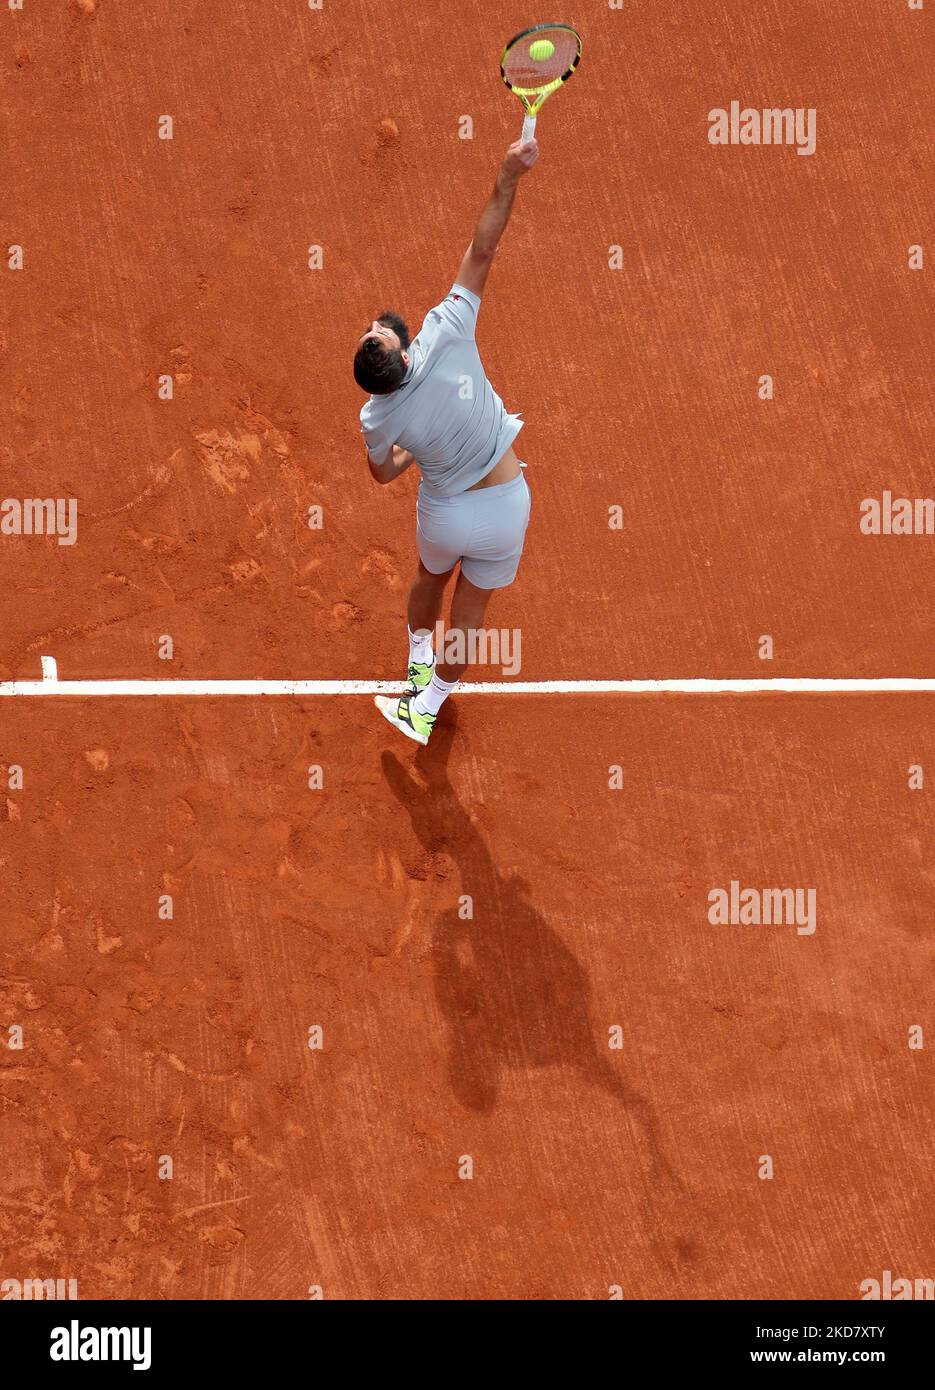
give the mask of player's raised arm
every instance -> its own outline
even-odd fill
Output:
[[[482,293],[497,246],[509,220],[520,177],[530,169],[538,158],[539,151],[535,139],[524,143],[520,141],[511,144],[498,173],[493,192],[481,214],[472,240],[462,261],[457,277],[457,282],[478,295]]]

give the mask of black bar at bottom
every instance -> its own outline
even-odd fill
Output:
[[[755,1371],[762,1366],[874,1367],[907,1372],[927,1361],[933,1333],[932,1302],[680,1302],[607,1301],[599,1311],[592,1303],[565,1304],[561,1313],[550,1303],[492,1302],[412,1304],[384,1302],[7,1302],[0,1305],[0,1348],[5,1380],[41,1371],[67,1382],[73,1375],[138,1373],[161,1381],[165,1375],[188,1371],[243,1378],[258,1374],[284,1380],[368,1373],[384,1378],[399,1373],[421,1380],[490,1374],[492,1358],[502,1373],[506,1358],[526,1370],[545,1356],[552,1379],[561,1371],[554,1354],[572,1356],[577,1380],[608,1355],[617,1371],[671,1372]]]

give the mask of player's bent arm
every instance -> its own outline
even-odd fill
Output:
[[[538,146],[534,140],[525,143],[517,142],[511,145],[498,173],[493,191],[481,214],[472,240],[461,263],[456,282],[479,296],[483,291],[496,250],[510,217],[519,179],[538,159]]]
[[[392,482],[415,461],[413,455],[394,444],[386,458],[382,463],[378,464],[368,457],[369,468],[374,479],[381,485],[386,485]]]

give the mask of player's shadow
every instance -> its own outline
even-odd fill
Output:
[[[501,871],[449,779],[447,766],[456,724],[454,708],[446,706],[428,746],[416,755],[415,763],[424,785],[397,756],[384,751],[382,769],[392,792],[408,814],[418,840],[430,854],[447,853],[457,864],[461,882],[452,888],[452,905],[439,916],[433,929],[432,948],[436,994],[449,1029],[448,1071],[453,1092],[466,1108],[487,1113],[495,1106],[504,1069],[573,1065],[583,1079],[614,1097],[625,1108],[634,1141],[643,1153],[656,1181],[678,1186],[658,1141],[656,1120],[650,1103],[623,1080],[616,1066],[599,1052],[589,1013],[589,981],[577,959],[530,900],[531,888],[517,873]],[[470,895],[474,919],[466,921],[459,912],[458,897]]]

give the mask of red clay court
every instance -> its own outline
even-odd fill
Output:
[[[31,0],[0,18],[8,120],[0,217],[0,439],[4,499],[77,499],[78,539],[0,533],[0,871],[0,1280],[76,1278],[83,1299],[541,1299],[857,1299],[865,1279],[935,1277],[931,1033],[935,891],[931,799],[935,775],[932,535],[863,533],[861,500],[932,496],[931,273],[918,262],[931,218],[923,164],[931,15],[897,0],[579,0],[561,17],[582,31],[581,70],[539,115],[540,162],[524,182],[485,295],[477,339],[493,386],[523,417],[533,518],[518,582],[492,603],[489,623],[522,632],[522,682],[834,679],[905,682],[869,693],[455,693],[424,752],[393,733],[364,694],[96,694],[99,681],[397,681],[403,676],[416,477],[381,490],[367,475],[350,356],[364,322],[389,305],[417,324],[447,290],[521,111],[496,72],[504,39],[544,16],[524,6],[268,0]],[[734,102],[817,112],[815,153],[777,144],[711,145],[708,113]],[[731,885],[815,890],[817,927],[711,923],[708,895]],[[85,692],[31,691],[45,656]]]

